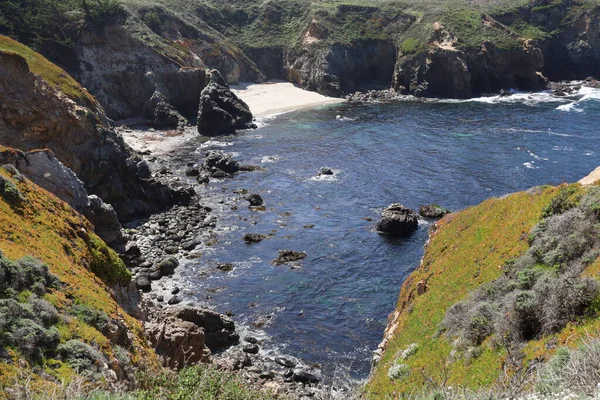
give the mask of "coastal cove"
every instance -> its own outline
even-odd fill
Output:
[[[394,309],[400,285],[421,259],[431,222],[420,219],[418,231],[408,239],[392,239],[375,233],[375,222],[384,207],[397,201],[415,210],[422,204],[437,203],[456,211],[494,197],[540,185],[577,181],[597,167],[600,136],[594,127],[600,105],[594,91],[562,99],[543,93],[481,98],[468,101],[408,99],[385,103],[345,103],[300,110],[258,120],[260,128],[218,138],[190,138],[172,153],[178,176],[185,181],[185,164],[201,162],[208,150],[231,152],[242,164],[260,166],[263,170],[237,173],[232,179],[217,180],[196,189],[202,199],[212,199],[210,205],[218,221],[210,240],[198,246],[199,258],[184,261],[172,279],[181,290],[180,299],[232,314],[240,335],[260,338],[262,355],[274,358],[281,354],[298,358],[308,365],[318,365],[326,381],[367,378],[373,353],[382,338],[388,314]],[[271,264],[280,250],[304,251],[307,257],[296,266]],[[264,211],[250,209],[244,197],[249,193],[258,193],[265,201]],[[268,236],[259,243],[248,244],[242,239],[245,233],[256,233]],[[318,176],[320,167],[332,168],[334,176]]]

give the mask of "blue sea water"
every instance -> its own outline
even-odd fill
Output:
[[[264,171],[238,173],[233,179],[211,183],[204,194],[219,193],[232,199],[214,211],[220,218],[217,242],[181,271],[186,287],[194,290],[194,296],[223,312],[230,309],[242,326],[261,325],[252,332],[265,338],[264,351],[278,350],[323,367],[324,375],[331,377],[339,367],[348,368],[354,378],[365,378],[369,372],[371,353],[381,341],[388,314],[393,311],[402,282],[419,263],[431,222],[421,220],[418,231],[408,239],[394,239],[377,234],[373,229],[381,209],[396,201],[416,210],[422,204],[437,203],[456,211],[490,198],[540,185],[577,181],[600,165],[600,91],[586,89],[572,98],[555,98],[547,94],[518,94],[505,98],[494,97],[463,101],[403,101],[381,104],[347,104],[290,113],[264,120],[260,129],[199,144],[198,154],[212,148],[234,153],[243,163],[263,166]],[[270,264],[283,248],[307,253],[299,268]],[[251,211],[240,193],[243,188],[264,197],[266,211]],[[246,245],[241,237],[248,232],[273,235],[259,244]],[[232,262],[235,268],[228,273],[214,272],[216,263]],[[334,177],[318,177],[318,168],[326,166],[334,170]]]

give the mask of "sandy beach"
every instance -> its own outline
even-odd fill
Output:
[[[273,82],[260,84],[246,83],[231,86],[231,90],[239,97],[248,104],[251,111],[255,117],[262,117],[320,105],[340,103],[343,99],[328,97],[314,92],[306,91],[290,83],[284,82]]]

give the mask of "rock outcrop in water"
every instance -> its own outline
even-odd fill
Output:
[[[244,129],[257,128],[252,122],[253,117],[247,104],[240,99],[230,90],[228,85],[217,70],[211,70],[208,74],[206,87],[201,91],[198,113],[198,131],[201,135],[210,136],[225,135],[234,133],[239,129]]]
[[[392,236],[407,237],[418,228],[418,217],[416,213],[401,204],[392,204],[382,211],[381,218],[377,225],[377,231]]]
[[[148,175],[147,164],[126,145],[121,136],[112,130],[101,106],[92,98],[75,101],[40,76],[32,73],[25,58],[13,52],[0,51],[0,144],[24,150],[50,148],[59,160],[72,170],[84,183],[88,193],[95,194],[114,207],[122,220],[147,215],[174,203],[178,194]],[[13,46],[29,51],[15,42]]]

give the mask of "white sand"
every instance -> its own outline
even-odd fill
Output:
[[[595,183],[596,182],[600,181],[600,167],[598,167],[591,173],[587,176],[580,180],[579,183],[583,185],[591,185]]]
[[[273,83],[232,85],[231,88],[236,95],[248,104],[251,111],[255,117],[261,117],[278,114],[304,108],[312,107],[327,104],[333,104],[342,102],[342,99],[332,98],[313,92],[305,91],[291,83],[283,82],[273,82]]]

